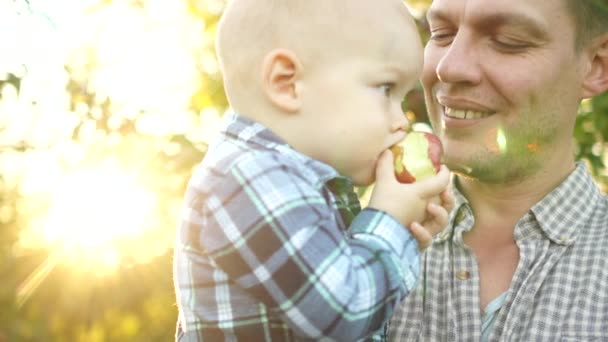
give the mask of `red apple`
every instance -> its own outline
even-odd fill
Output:
[[[398,181],[402,183],[411,183],[436,174],[440,168],[443,149],[441,142],[438,137],[431,133],[414,131],[409,133],[404,140],[393,146],[390,149],[394,157],[394,162],[395,174]]]

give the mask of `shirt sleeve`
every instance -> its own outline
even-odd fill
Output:
[[[381,211],[366,209],[356,216],[348,230],[341,229],[332,207],[319,189],[297,170],[272,156],[245,160],[234,165],[205,204],[208,223],[200,236],[200,243],[214,261],[239,286],[280,315],[299,337],[315,339],[329,337],[341,340],[356,340],[382,328],[383,322],[389,318],[396,306],[414,287],[419,270],[418,246],[407,230],[392,217]]]

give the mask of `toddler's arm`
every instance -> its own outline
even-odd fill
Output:
[[[202,203],[205,224],[199,236],[191,236],[201,244],[204,251],[235,285],[264,304],[268,310],[278,313],[299,336],[317,340],[327,336],[342,341],[352,341],[362,338],[379,329],[405,295],[414,287],[419,271],[419,256],[416,242],[400,223],[382,211],[367,209],[356,216],[349,229],[340,225],[334,210],[328,203],[321,184],[316,184],[300,171],[280,161],[269,157],[240,163],[233,167],[218,187],[221,191],[214,193]]]

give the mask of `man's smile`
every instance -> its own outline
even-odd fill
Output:
[[[444,114],[448,117],[458,119],[481,119],[492,115],[492,113],[488,112],[477,111],[471,110],[461,109],[457,109],[448,107],[444,107]]]

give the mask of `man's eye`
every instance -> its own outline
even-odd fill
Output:
[[[443,31],[434,31],[436,32],[431,32],[430,40],[434,42],[436,44],[441,46],[442,45],[446,45],[450,44],[452,40],[454,35],[452,33]]]
[[[498,49],[508,52],[520,52],[532,46],[533,45],[522,41],[518,41],[501,39],[495,39],[494,38],[493,43]]]

